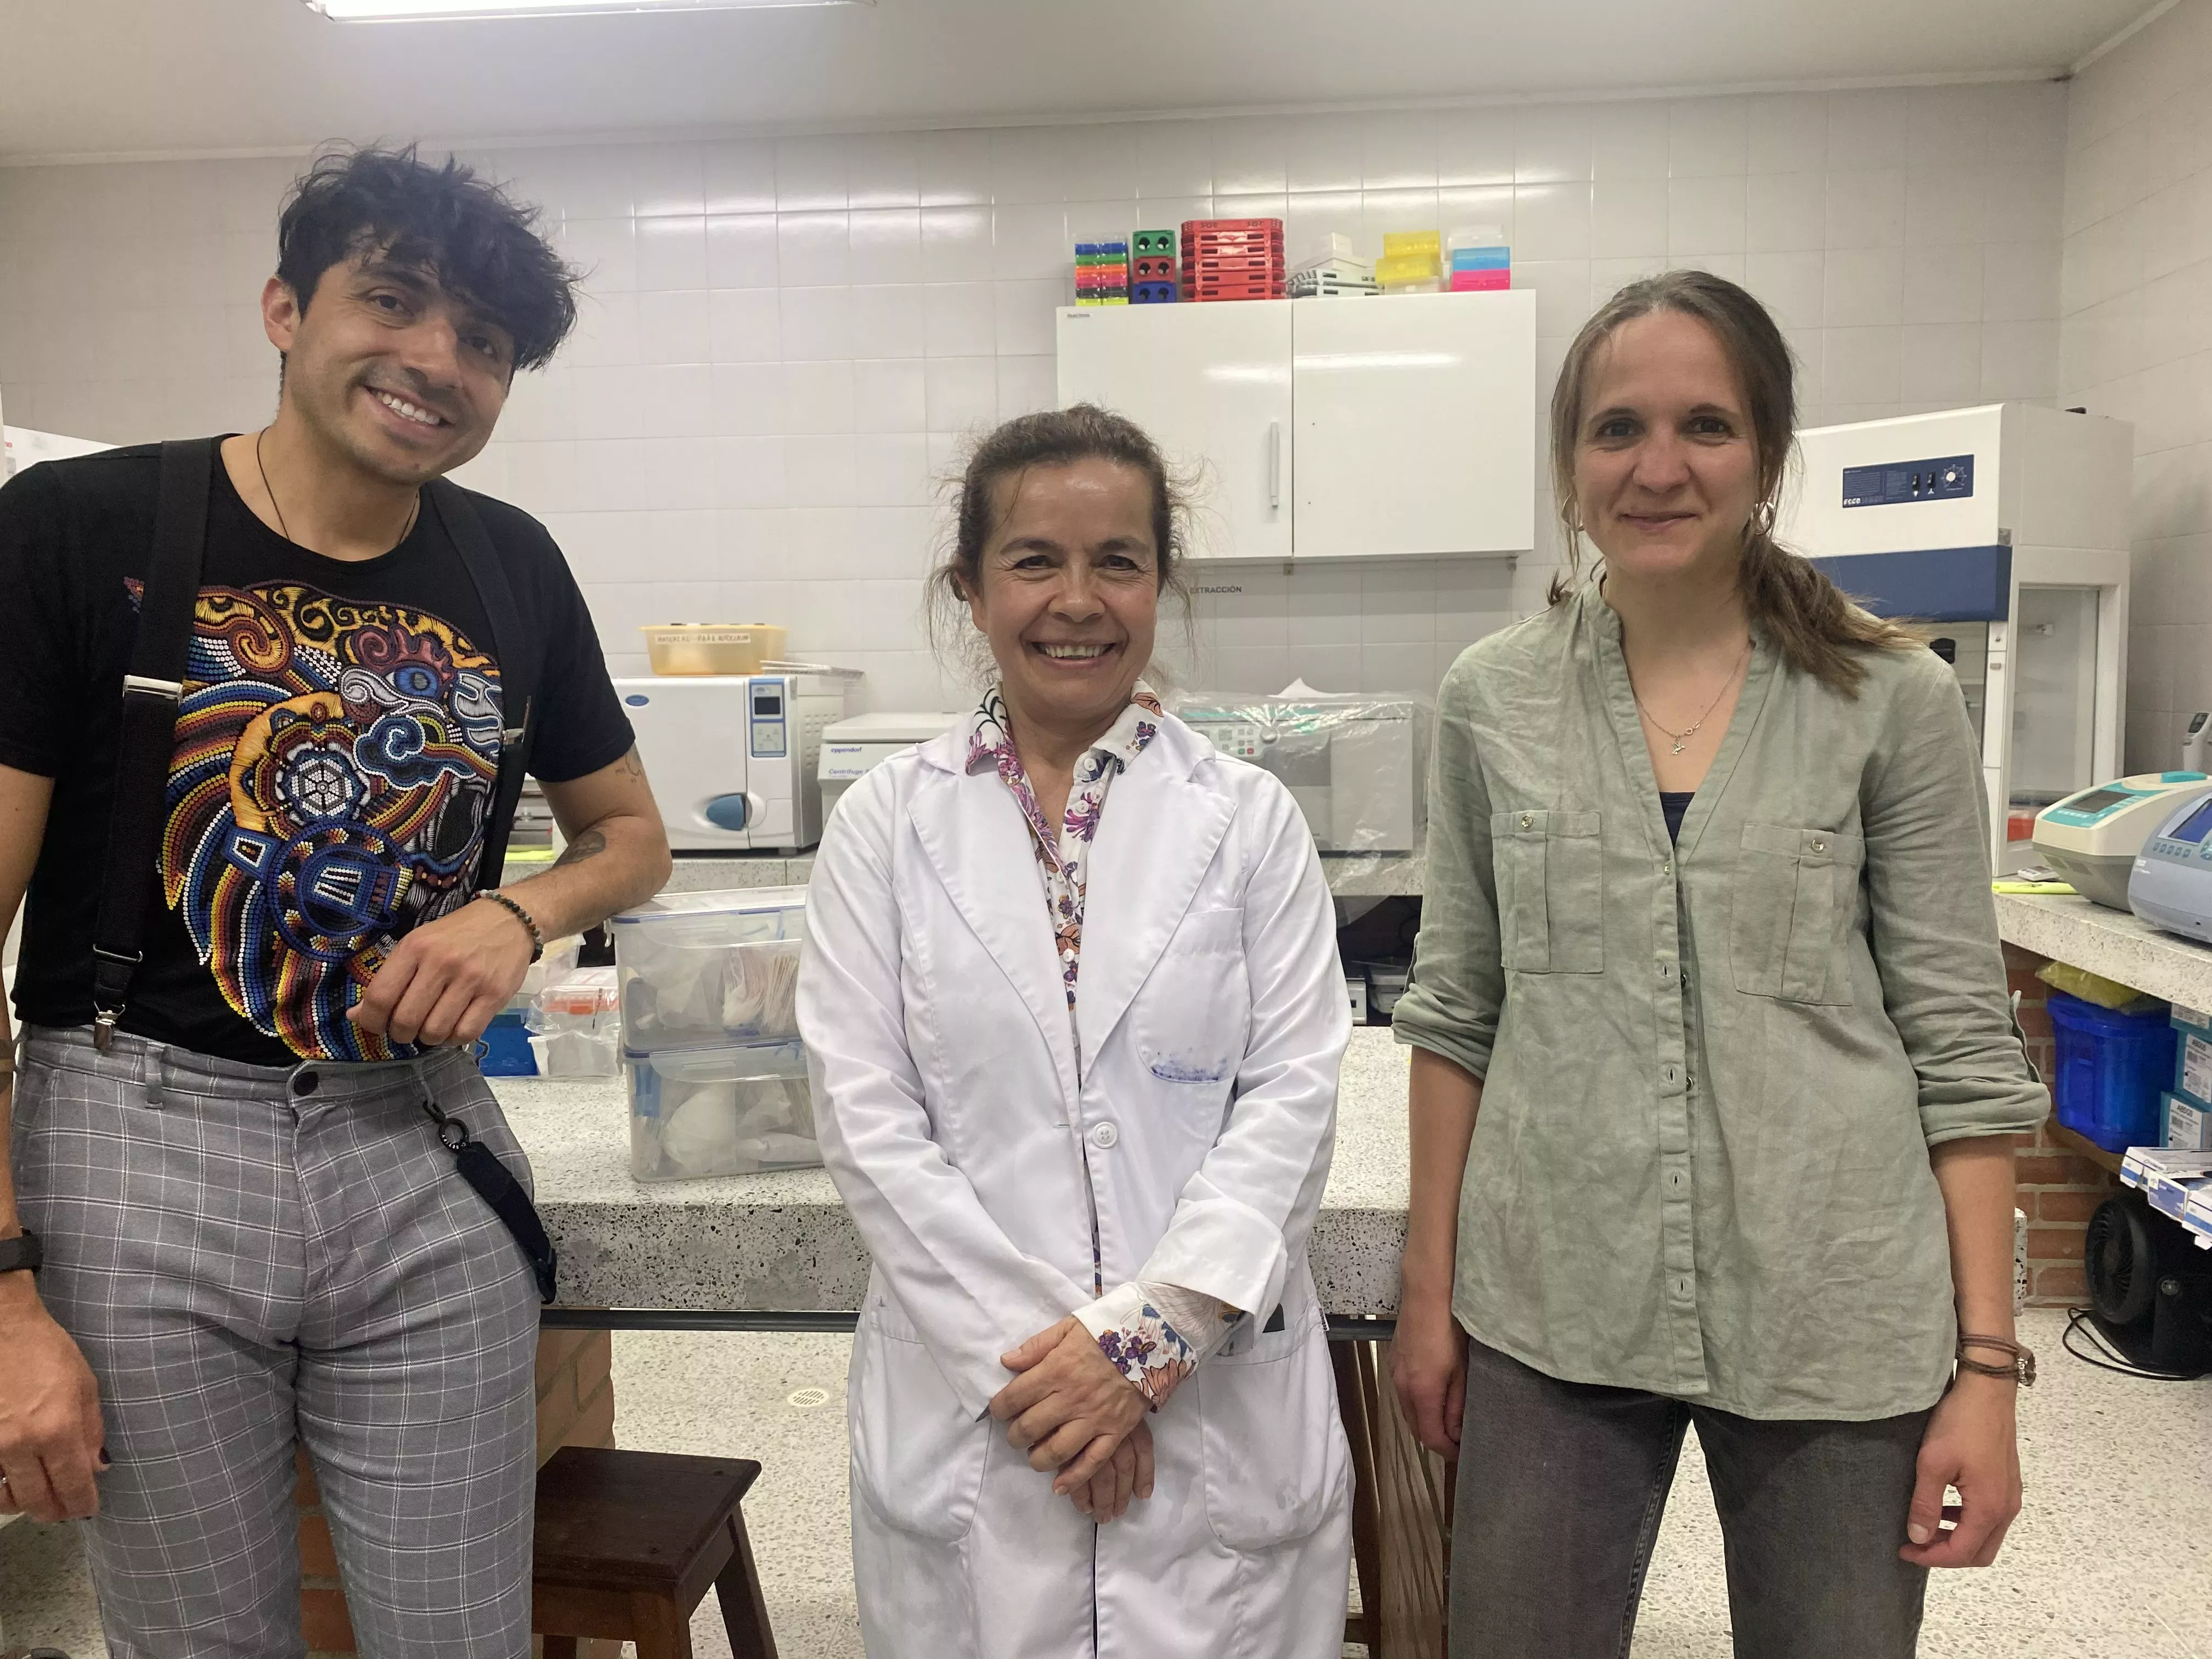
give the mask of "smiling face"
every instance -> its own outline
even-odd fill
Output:
[[[1676,311],[1659,310],[1630,319],[1617,328],[1594,356],[1584,384],[1574,452],[1574,490],[1581,523],[1613,574],[1632,580],[1702,574],[1734,575],[1749,520],[1760,497],[1760,463],[1743,392],[1716,333],[1703,321]]]
[[[1154,540],[1152,484],[1141,471],[1115,462],[1090,458],[1063,465],[1036,465],[1006,476],[994,485],[993,524],[966,595],[974,624],[988,640],[1010,710],[1016,720],[1053,730],[1101,734],[1120,716],[1152,653],[1158,612],[1158,552]]]
[[[441,288],[426,274],[371,255],[336,264],[323,273],[304,312],[284,282],[272,277],[263,297],[268,337],[287,355],[283,397],[324,451],[384,483],[415,487],[475,458],[489,439],[511,384],[514,347],[508,332]]]

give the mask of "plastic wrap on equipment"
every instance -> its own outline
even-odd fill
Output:
[[[1296,800],[1324,858],[1419,859],[1425,838],[1427,780],[1434,719],[1434,700],[1419,693],[1332,694],[1314,691],[1300,683],[1273,696],[1195,691],[1176,696],[1172,711],[1223,753],[1259,766],[1279,778]]]

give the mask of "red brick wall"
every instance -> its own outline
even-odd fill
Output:
[[[541,1466],[563,1444],[611,1447],[615,1445],[611,1334],[605,1331],[550,1331],[541,1334],[537,1362],[538,1462]],[[353,1654],[355,1644],[329,1532],[305,1451],[299,1455],[299,1533],[302,1566],[302,1625],[312,1659]],[[617,1659],[621,1644],[589,1640],[579,1644],[582,1659]]]
[[[2098,1205],[2119,1188],[2116,1177],[2097,1164],[2058,1144],[2048,1121],[2033,1134],[2018,1136],[2017,1205],[2028,1219],[2028,1299],[2030,1305],[2058,1306],[2081,1304],[2087,1297],[2081,1255],[2086,1224]],[[2009,990],[2020,994],[2019,1018],[2031,1060],[2047,1083],[2055,1073],[2055,1051],[2047,1007],[2047,986],[2034,975],[2047,960],[2008,945],[2004,947]]]

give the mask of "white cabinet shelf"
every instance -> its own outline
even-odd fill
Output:
[[[1093,401],[1136,420],[1200,485],[1194,557],[1216,560],[1306,560],[1517,553],[1533,547],[1534,471],[1534,295],[1522,292],[1060,309],[1057,387],[1061,404]]]

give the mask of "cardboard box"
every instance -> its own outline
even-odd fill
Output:
[[[2148,1196],[2152,1208],[2179,1222],[2191,1194],[2212,1189],[2212,1175],[2187,1176],[2168,1174],[2160,1176],[2148,1188]]]
[[[2190,1193],[2180,1219],[2182,1225],[2190,1232],[2199,1248],[2212,1250],[2212,1183]]]
[[[2168,1092],[2164,1098],[2165,1147],[2169,1150],[2212,1152],[2212,1114],[2178,1096]]]
[[[2135,1147],[2126,1151],[2119,1176],[2124,1184],[2149,1192],[2159,1179],[2168,1177],[2181,1179],[2212,1175],[2212,1152],[2170,1151],[2161,1147]]]
[[[2200,1109],[2212,1110],[2212,1036],[2184,1025],[2178,1018],[2173,1022],[2178,1033],[2174,1091]]]

